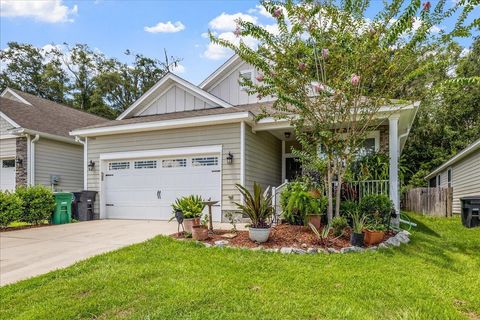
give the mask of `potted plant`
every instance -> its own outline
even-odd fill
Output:
[[[365,236],[364,241],[366,245],[375,245],[381,242],[382,241],[385,234],[386,227],[382,224],[372,223],[371,224],[367,224],[367,225],[364,231]]]
[[[299,189],[291,191],[288,202],[285,208],[285,213],[286,220],[292,224],[301,225],[310,223],[314,224],[318,228],[316,229],[320,228],[321,220],[321,215],[319,209],[319,204],[318,200],[313,196],[311,192],[306,191]]]
[[[240,210],[250,218],[251,222],[249,226],[249,238],[253,241],[260,243],[266,242],[268,240],[271,230],[269,221],[273,213],[272,198],[269,186],[263,193],[261,186],[254,181],[253,194],[251,193],[243,186],[236,184],[237,189],[239,190],[243,197],[243,204],[235,203]]]
[[[207,224],[208,218],[207,220],[207,215],[205,215],[202,220],[200,225],[193,225],[192,228],[192,237],[194,240],[201,241],[208,239],[208,229]]]
[[[178,210],[182,211],[184,219],[183,222],[185,232],[192,233],[192,227],[195,225],[200,225],[200,218],[202,213],[205,206],[203,203],[203,199],[199,196],[195,195],[186,196],[181,198],[177,198],[174,204],[172,204],[173,214]]]
[[[364,246],[364,235],[363,230],[365,226],[365,216],[357,212],[352,214],[352,220],[353,224],[351,238],[351,243],[353,246],[362,247]]]

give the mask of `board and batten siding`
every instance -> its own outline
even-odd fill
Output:
[[[218,106],[206,101],[178,86],[172,86],[170,89],[155,100],[144,110],[136,115],[144,116],[148,115],[161,114],[186,111],[199,110],[213,108]]]
[[[480,148],[473,153],[457,162],[452,165],[452,176],[453,198],[453,213],[461,213],[461,205],[460,198],[468,196],[480,196]],[[441,181],[445,180],[445,185],[446,187],[447,175],[447,170],[442,172],[442,177],[446,177]]]
[[[0,139],[0,158],[7,158],[16,157],[16,138],[10,138],[6,139]]]
[[[240,75],[241,71],[253,71],[253,81],[255,81],[255,77],[257,73],[255,72],[253,67],[249,65],[243,62],[235,68],[231,70],[229,74],[217,83],[212,86],[208,91],[208,92],[225,101],[233,105],[241,105],[268,101],[272,99],[264,98],[259,100],[256,95],[250,95],[243,89],[241,87],[239,83]]]
[[[93,160],[96,164],[94,171],[88,171],[88,190],[100,191],[100,181],[99,162],[100,154],[118,152],[140,151],[164,149],[188,147],[196,147],[205,146],[222,145],[223,154],[221,155],[222,171],[222,210],[231,210],[235,209],[234,202],[240,201],[240,196],[234,185],[240,182],[240,124],[238,123],[220,125],[173,129],[103,136],[88,139],[88,161]],[[229,165],[225,160],[229,152],[233,153],[234,159],[233,164]],[[99,202],[97,197],[96,206],[97,213],[99,209]]]
[[[245,182],[247,189],[252,190],[254,182],[255,181],[261,185],[263,189],[269,186],[274,187],[281,185],[282,167],[281,163],[282,159],[282,146],[281,141],[271,134],[265,131],[253,133],[250,126],[245,125]]]
[[[83,147],[80,145],[66,143],[48,139],[42,137],[35,143],[35,184],[41,184],[47,186],[51,186],[51,175],[60,176],[59,184],[54,187],[55,191],[61,191],[68,192],[81,191],[83,188]]]
[[[8,130],[13,128],[13,127],[8,121],[1,117],[0,118],[0,135],[3,134],[5,134]]]

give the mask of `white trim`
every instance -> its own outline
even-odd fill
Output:
[[[243,120],[240,124],[240,184],[244,187],[246,182],[245,177],[245,164],[246,166],[245,157],[245,136],[246,130],[244,121]]]
[[[10,134],[1,134],[0,132],[0,140],[9,139],[17,138],[19,137],[18,135]]]
[[[168,73],[161,79],[152,87],[138,99],[117,118],[117,120],[121,120],[132,113],[144,100],[152,94],[165,83],[169,80],[173,81],[191,90],[195,93],[204,98],[213,102],[213,103],[225,108],[233,107],[232,105],[217,97],[205,91],[185,80],[172,73]]]
[[[35,143],[40,139],[40,135],[38,134],[36,134],[34,139],[31,139],[30,142],[30,160],[29,162],[31,167],[30,168],[30,185],[35,185]],[[28,178],[27,176],[27,180],[28,182]]]
[[[203,89],[209,85],[223,72],[228,69],[234,64],[241,60],[239,56],[235,54],[231,57],[216,70],[200,83],[198,87],[202,89]]]
[[[104,153],[100,154],[100,161],[108,160],[127,159],[149,158],[153,158],[171,156],[189,155],[196,154],[222,153],[222,145],[213,145],[211,146],[204,146],[194,147],[180,148],[158,149],[153,150],[135,151],[118,152],[108,153]]]
[[[399,151],[398,136],[398,131],[399,117],[393,116],[389,118],[389,181],[389,192],[390,198],[394,205],[397,216],[396,218],[392,219],[392,225],[399,226],[400,202],[399,191],[398,168]]]
[[[453,183],[453,171],[452,167],[449,167],[447,170],[447,187],[452,187]],[[449,179],[449,175],[450,177],[450,182]]]
[[[427,175],[424,179],[429,179],[446,168],[453,165],[454,164],[458,161],[469,155],[473,152],[478,149],[480,149],[480,139],[478,139],[470,145],[458,153],[443,164]]]
[[[76,145],[80,145],[82,144],[78,142],[71,138],[67,137],[60,136],[42,132],[37,131],[23,128],[19,128],[11,131],[14,134],[18,134],[18,135],[22,134],[39,135],[44,138],[48,139]]]
[[[282,169],[282,183],[284,183],[286,178],[286,152],[285,154],[286,149],[286,145],[285,140],[280,141],[282,142],[282,165],[281,163]]]
[[[240,120],[253,120],[253,116],[248,112],[236,112],[234,113],[224,114],[193,117],[178,119],[127,124],[113,125],[108,127],[104,127],[87,129],[80,129],[70,132],[70,135],[75,136],[75,135],[83,136],[96,135],[94,136],[109,134],[135,132],[166,129],[177,128],[183,128],[191,126],[196,126],[218,124],[223,123],[236,122]]]
[[[27,140],[27,186],[30,186],[31,184],[31,166],[30,162],[32,157],[31,156],[31,136],[27,134],[26,136]]]
[[[171,83],[166,89],[164,89],[162,93],[158,95],[159,96],[155,99],[152,99],[152,101],[148,103],[145,107],[140,109],[140,111],[136,112],[134,116],[138,116],[140,115],[149,108],[157,101],[158,101],[161,96],[175,86],[175,83]]]
[[[83,142],[80,138],[81,137],[76,136],[75,139],[75,140],[83,145],[83,186],[84,190],[87,190],[88,186],[88,177],[87,179],[88,173],[88,139],[89,138],[85,137]]]
[[[7,94],[5,93],[9,93],[19,100],[22,101],[20,102],[31,106],[33,105],[18,94],[14,92],[14,91],[7,87],[1,94],[0,96],[3,97]]]
[[[0,117],[1,117],[5,120],[11,125],[15,128],[20,128],[20,125],[19,125],[13,120],[5,114],[4,113],[0,111]]]

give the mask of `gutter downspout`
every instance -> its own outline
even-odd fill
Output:
[[[87,175],[88,175],[87,163],[88,143],[87,138],[86,136],[82,142],[81,138],[79,136],[75,136],[75,140],[83,145],[83,176],[84,180],[83,185],[84,183],[83,189],[86,190],[87,190],[88,180],[86,179],[88,179]]]
[[[39,134],[36,134],[34,140],[33,138],[30,142],[30,157],[29,161],[30,165],[30,185],[34,185],[35,183],[35,143],[39,140],[40,136]]]
[[[30,186],[31,184],[31,169],[30,165],[31,157],[31,136],[28,134],[23,135],[26,137],[27,141],[27,186]]]

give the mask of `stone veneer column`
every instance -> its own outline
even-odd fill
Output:
[[[21,164],[16,163],[16,186],[27,186],[28,181],[27,172],[28,165],[27,148],[27,138],[23,137],[16,138],[16,159],[23,159]]]

